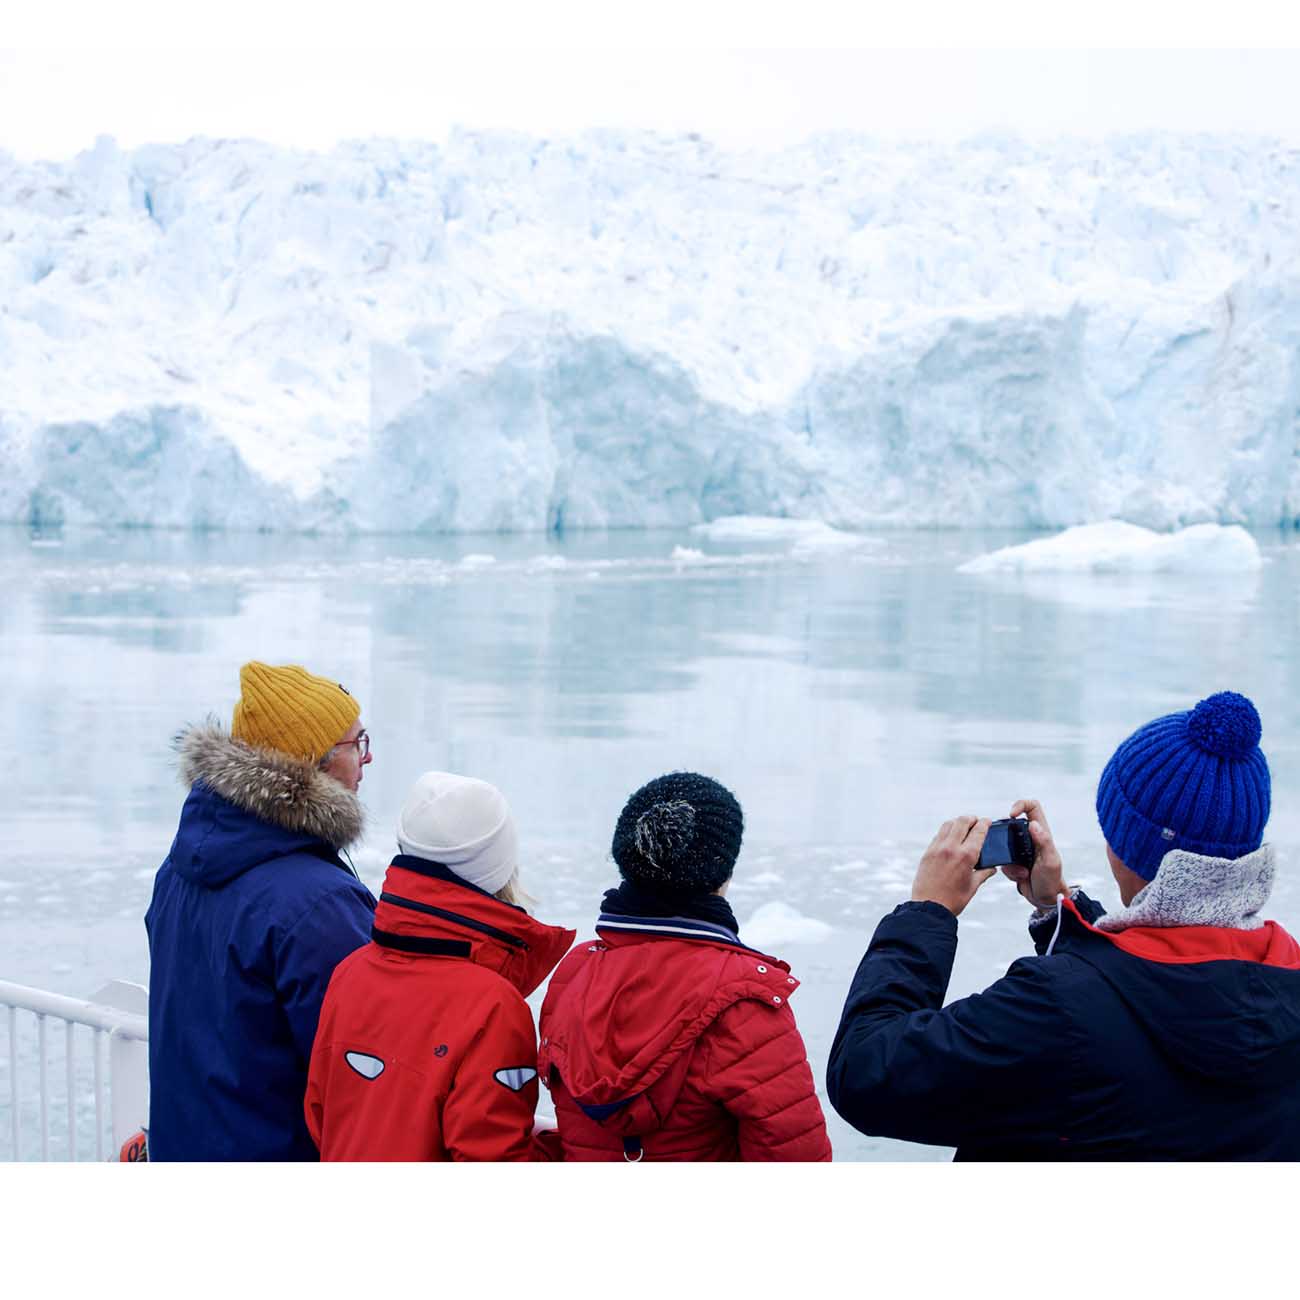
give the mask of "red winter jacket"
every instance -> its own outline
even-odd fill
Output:
[[[555,970],[540,1015],[539,1069],[553,1096],[565,1160],[830,1161],[831,1149],[804,1046],[787,999],[798,985],[786,964],[733,941],[688,933],[690,922],[621,918],[612,929],[604,916],[596,927],[601,938],[579,945]]]
[[[540,924],[521,910],[459,880],[442,866],[403,854],[389,867],[374,921],[371,941],[337,965],[325,996],[311,1058],[305,1104],[307,1124],[324,1160],[494,1161],[545,1158],[530,1136],[537,1099],[536,1040],[531,1012],[525,1001],[572,943],[576,932]]]

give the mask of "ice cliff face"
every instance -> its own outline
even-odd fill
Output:
[[[987,523],[1062,526],[1115,517],[1158,528],[1205,521],[1295,524],[1300,514],[1300,151],[1260,140],[1153,136],[1041,145],[991,135],[944,148],[825,136],[779,154],[723,153],[700,139],[605,132],[549,141],[502,133],[457,134],[445,146],[377,141],[306,155],[251,142],[197,141],[122,152],[107,138],[69,163],[20,164],[0,154],[0,520],[407,531],[683,525],[728,515],[791,515],[847,526]]]

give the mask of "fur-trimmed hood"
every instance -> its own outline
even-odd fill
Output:
[[[364,815],[358,796],[310,762],[235,740],[214,717],[179,733],[174,741],[182,782],[193,788],[204,788],[248,815],[289,835],[322,842],[335,851],[358,841],[364,829]]]

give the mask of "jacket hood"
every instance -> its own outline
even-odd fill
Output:
[[[415,956],[463,957],[497,972],[526,997],[535,991],[573,944],[577,932],[539,922],[523,910],[457,878],[446,866],[409,855],[399,855],[388,868],[374,919],[372,940],[378,947]]]
[[[1300,945],[1280,926],[1255,915],[1267,898],[1273,875],[1273,853],[1270,845],[1240,859],[1224,860],[1177,852],[1166,855],[1155,878],[1122,912],[1087,922],[1073,901],[1065,902],[1063,918],[1083,941],[1058,950],[1073,952],[1098,970],[1162,1049],[1188,1071],[1214,1081],[1253,1077],[1261,1082],[1300,1071]]]
[[[726,939],[635,933],[598,925],[599,939],[580,946],[555,975],[542,1010],[543,1035],[538,1069],[544,1081],[555,1068],[572,1098],[589,1116],[620,1132],[646,1134],[657,1130],[672,1109],[687,1075],[693,1049],[700,1037],[726,1009],[742,999],[753,998],[768,1004],[785,1000],[798,986],[785,963]]]
[[[191,787],[170,856],[171,864],[183,877],[215,889],[263,862],[300,851],[316,852],[335,861],[336,851],[359,839],[365,824],[358,796],[312,764],[232,739],[215,718],[180,733],[174,742],[182,781]]]

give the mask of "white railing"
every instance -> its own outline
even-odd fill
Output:
[[[7,1010],[8,1046],[8,1109],[10,1113],[11,1160],[24,1159],[22,1108],[27,1093],[20,1083],[31,1053],[20,1050],[20,1012],[35,1016],[37,1098],[39,1106],[40,1160],[51,1160],[51,1086],[49,1067],[49,1021],[63,1025],[66,1102],[66,1159],[78,1159],[78,1111],[92,1096],[95,1159],[115,1158],[122,1143],[148,1122],[147,990],[138,985],[112,981],[87,1001],[0,981],[0,1007]],[[80,1079],[76,1030],[79,1025],[91,1030],[91,1080]],[[105,1103],[104,1042],[108,1045],[108,1108]],[[111,1148],[107,1156],[105,1151],[105,1127],[109,1130]]]

